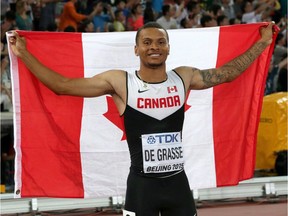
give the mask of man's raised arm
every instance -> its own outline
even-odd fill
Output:
[[[265,49],[265,48],[271,44],[273,40],[274,22],[270,22],[267,27],[261,27],[260,31],[261,37],[254,45],[245,52],[222,66],[218,68],[209,69],[201,70],[193,68],[190,68],[191,72],[190,83],[190,89],[204,89],[209,88],[222,83],[229,82],[233,81],[235,79],[246,70]],[[181,68],[179,71],[181,72]]]
[[[10,32],[8,36],[10,45],[12,51],[17,57],[21,59],[28,69],[46,86],[50,89],[57,94],[62,95],[70,95],[88,97],[93,97],[102,95],[107,94],[114,94],[115,90],[113,84],[113,79],[121,74],[121,71],[114,70],[112,71],[107,71],[90,78],[69,78],[62,75],[50,69],[44,65],[35,58],[26,48],[26,41],[24,37],[20,37],[17,32]]]

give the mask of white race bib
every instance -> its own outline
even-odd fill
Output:
[[[181,132],[173,132],[169,133],[146,134],[141,136],[142,144],[143,161],[144,173],[161,173],[166,172],[177,171],[183,169],[184,165],[183,146],[182,148]]]

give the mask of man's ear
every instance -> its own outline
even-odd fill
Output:
[[[138,51],[138,49],[136,45],[134,47],[134,52],[136,56],[139,56]]]

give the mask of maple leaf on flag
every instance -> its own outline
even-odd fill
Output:
[[[187,104],[187,100],[189,97],[190,91],[188,91],[187,94],[185,102],[185,109],[184,107],[185,112],[189,109],[190,109],[191,106]]]
[[[124,124],[124,118],[120,116],[116,106],[111,96],[106,96],[107,104],[108,109],[106,113],[103,114],[107,119],[121,130],[122,130],[123,134],[121,140],[121,141],[126,140],[126,136]]]

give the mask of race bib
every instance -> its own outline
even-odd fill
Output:
[[[141,136],[142,143],[143,165],[144,169],[144,173],[161,173],[166,172],[177,171],[183,169],[184,165],[184,160],[182,144],[181,136],[181,132],[173,132],[169,133],[146,134]]]

